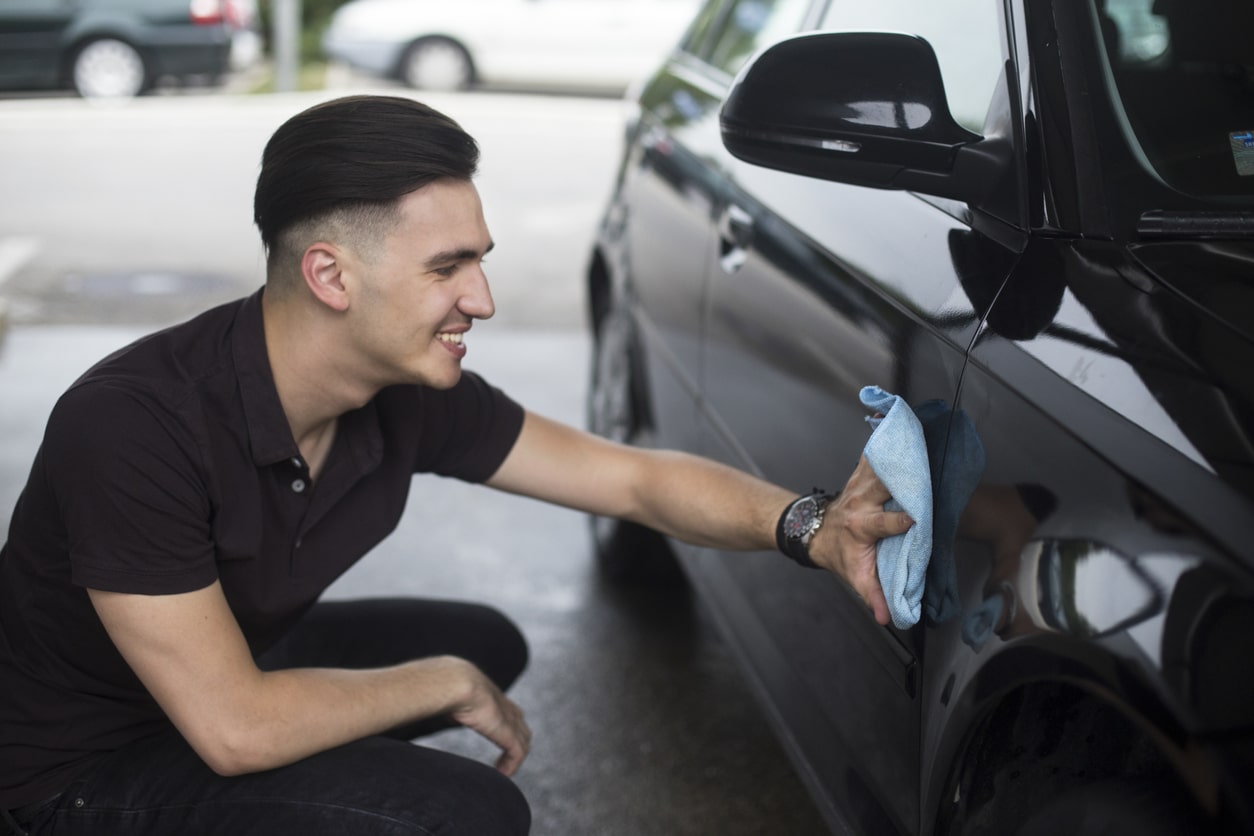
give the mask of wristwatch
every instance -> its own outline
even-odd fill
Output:
[[[836,497],[816,487],[813,492],[799,497],[786,508],[778,521],[776,534],[777,546],[781,552],[802,566],[813,568],[818,568],[809,555],[809,546],[814,534],[820,528],[828,503]]]

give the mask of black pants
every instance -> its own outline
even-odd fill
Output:
[[[35,815],[27,826],[32,836],[71,834],[193,836],[197,834],[264,835],[441,834],[475,836],[528,833],[530,808],[515,784],[488,765],[407,742],[413,737],[449,725],[438,718],[328,750],[279,769],[228,778],[213,774],[175,730],[118,749]],[[435,655],[457,655],[474,663],[504,689],[516,679],[527,662],[526,644],[516,627],[496,610],[476,605],[418,600],[381,600],[319,603],[282,643],[258,659],[261,667],[374,667]]]

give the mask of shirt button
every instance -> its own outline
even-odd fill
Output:
[[[296,479],[291,483],[291,487],[294,492],[299,493],[303,492],[306,487],[306,482],[302,479]]]
[[[296,468],[299,469],[303,468],[303,461],[299,457],[295,457],[290,460],[292,465]]]

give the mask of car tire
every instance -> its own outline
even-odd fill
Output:
[[[445,38],[427,38],[414,43],[404,53],[400,62],[399,73],[401,80],[411,87],[417,89],[441,91],[463,90],[471,86],[475,75],[472,60],[465,48],[456,42]]]
[[[589,425],[593,432],[614,441],[629,444],[637,439],[641,426],[640,401],[634,333],[629,315],[621,309],[612,308],[597,319],[588,414]],[[663,536],[650,528],[613,518],[591,515],[590,523],[601,575],[614,582],[639,583],[660,586],[682,586],[684,577],[672,550]]]
[[[147,88],[149,77],[149,71],[143,57],[138,50],[124,41],[112,38],[101,38],[86,43],[75,54],[71,70],[71,76],[74,88],[82,98],[95,99],[122,99],[137,96]]]

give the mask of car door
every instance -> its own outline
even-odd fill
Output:
[[[54,85],[60,71],[59,63],[62,34],[79,6],[77,0],[3,0],[0,4],[0,83],[7,87],[26,85],[40,87]]]
[[[641,91],[638,120],[623,168],[621,184],[607,216],[607,224],[620,229],[624,239],[622,272],[627,278],[621,291],[632,314],[640,350],[640,371],[654,445],[694,451],[699,444],[695,414],[699,375],[701,313],[707,262],[714,245],[712,222],[719,180],[709,170],[705,161],[718,142],[717,117],[721,91],[694,57],[718,15],[718,4],[709,4],[692,27],[679,51]]]
[[[981,441],[985,463],[954,548],[963,617],[928,636],[932,653],[927,687],[973,716],[985,716],[1004,694],[1070,689],[1087,697],[1067,701],[1068,717],[1087,717],[1086,703],[1101,705],[1109,741],[1031,756],[1054,773],[1065,773],[1070,758],[1098,786],[1121,767],[1103,764],[1103,751],[1119,752],[1122,715],[1156,740],[1136,754],[1141,763],[1157,748],[1205,752],[1189,775],[1207,774],[1216,794],[1231,792],[1249,816],[1248,759],[1234,785],[1224,788],[1222,749],[1249,747],[1254,685],[1247,659],[1251,621],[1251,539],[1254,535],[1254,390],[1253,243],[1248,232],[1207,233],[1197,224],[1243,188],[1246,202],[1254,191],[1230,158],[1212,180],[1193,166],[1210,146],[1195,146],[1190,158],[1144,155],[1179,129],[1207,125],[1208,107],[1232,122],[1250,118],[1249,97],[1228,86],[1221,32],[1237,31],[1238,5],[1212,7],[1224,26],[1193,8],[1181,9],[1181,27],[1155,3],[1107,3],[1103,18],[1062,2],[1024,9],[1034,20],[1019,50],[1037,61],[1035,99],[1024,102],[1030,120],[1046,126],[1068,94],[1068,135],[1042,130],[1040,189],[1057,196],[1039,224],[1050,233],[1035,236],[996,295],[969,358],[958,406]],[[1133,219],[1179,211],[1183,221],[1156,231],[1120,232],[1119,206],[1097,198],[1118,192]],[[924,733],[944,750],[962,724],[937,711]],[[1198,26],[1211,28],[1197,55],[1188,55],[1179,35]],[[1103,48],[1107,63],[1081,67],[1077,42]],[[1079,73],[1112,71],[1122,86],[1076,82]],[[1027,771],[1022,794],[1049,793],[1049,786]],[[989,746],[981,746],[980,759],[1018,765]],[[1082,738],[1065,723],[1050,730],[1055,739]],[[1244,109],[1219,104],[1218,91],[1231,92]],[[1138,124],[1138,106],[1164,118]],[[948,787],[936,791],[941,804],[956,794]],[[1231,41],[1248,56],[1249,40]],[[1187,80],[1188,94],[1171,86]],[[1023,737],[1002,744],[1022,747]]]
[[[996,287],[1015,261],[1016,236],[992,236],[964,205],[899,191],[883,191],[832,183],[752,166],[722,153],[726,187],[716,208],[717,247],[709,267],[701,403],[707,453],[803,493],[816,486],[837,491],[856,463],[870,432],[858,394],[862,386],[878,385],[917,406],[931,400],[952,406],[979,317],[963,286],[979,271],[981,283]],[[772,552],[702,560],[696,573],[711,589],[770,702],[775,705],[823,803],[862,832],[915,832],[919,824],[920,680],[923,628],[904,631],[876,626],[858,599],[830,575],[799,569]],[[963,86],[956,97],[978,131],[995,96],[1005,57],[997,4],[991,0],[939,13],[926,3],[834,0],[819,23],[820,30],[908,30],[932,41],[948,83]],[[987,37],[963,43],[959,35],[978,33]]]

